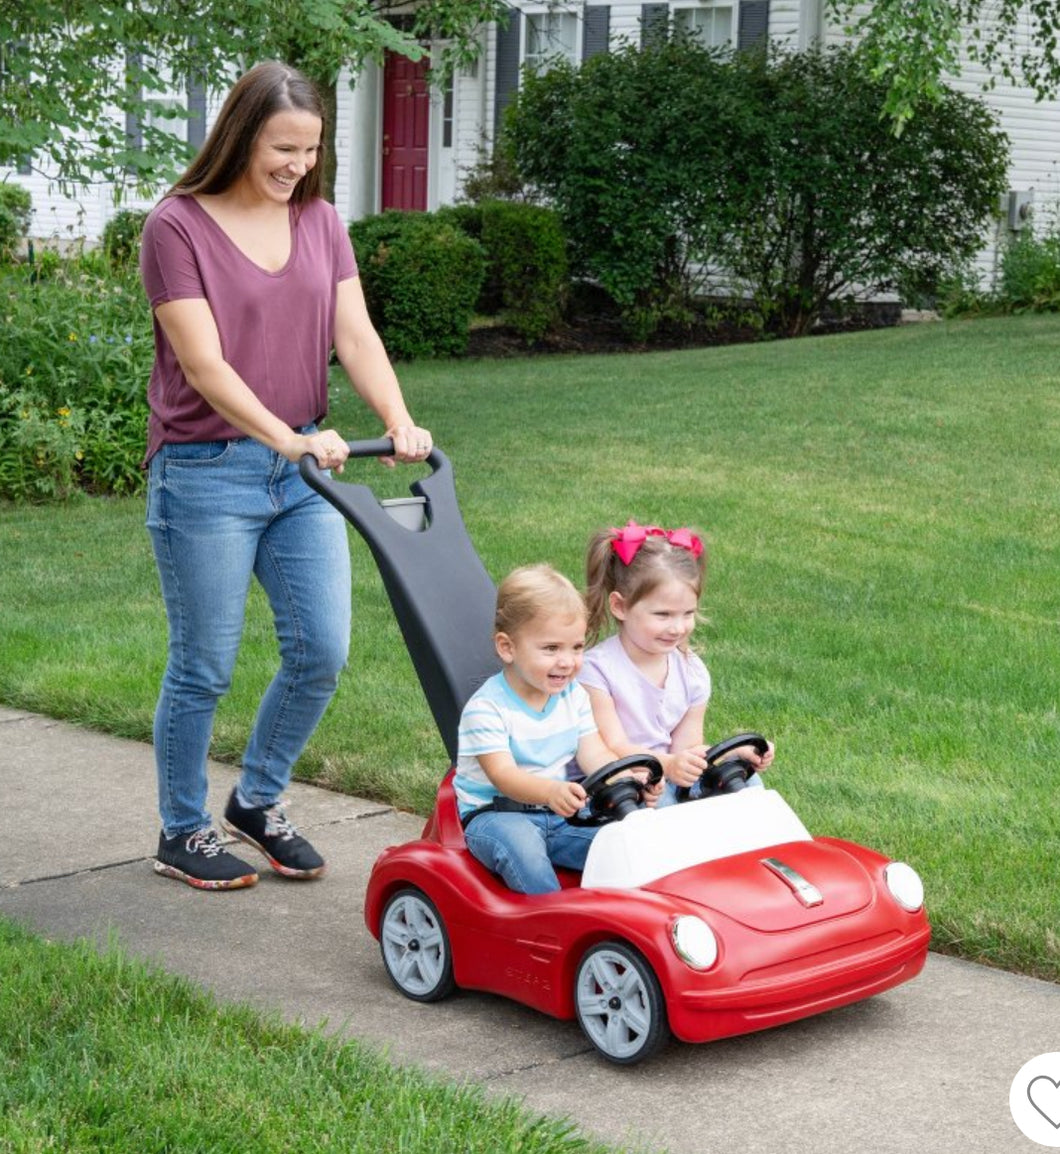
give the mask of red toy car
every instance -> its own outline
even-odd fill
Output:
[[[590,1042],[611,1062],[631,1064],[652,1054],[671,1032],[683,1041],[701,1042],[779,1025],[879,993],[915,976],[924,965],[930,934],[920,880],[910,867],[848,841],[812,837],[778,793],[770,789],[746,789],[654,810],[639,808],[608,780],[637,759],[626,759],[593,775],[586,783],[598,811],[615,817],[596,834],[583,875],[558,870],[564,888],[550,895],[518,895],[472,857],[466,847],[449,772],[420,839],[382,852],[370,876],[365,907],[367,929],[379,940],[387,973],[406,997],[425,1002],[441,999],[457,986],[502,994],[559,1018],[577,1017]],[[412,485],[413,500],[380,503],[365,486],[335,482],[306,460],[302,474],[352,521],[372,549],[451,759],[462,703],[499,664],[490,642],[495,590],[467,538],[457,510],[449,461],[434,449],[431,476]],[[709,750],[708,761],[729,765],[724,754],[759,735],[742,734]],[[354,456],[381,456],[392,448],[387,440],[351,444]]]

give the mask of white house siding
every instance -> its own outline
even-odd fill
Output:
[[[993,89],[983,91],[989,74],[980,66],[965,62],[960,76],[946,81],[956,90],[981,99],[998,114],[1000,127],[1008,137],[1010,145],[1009,190],[1033,193],[1033,217],[1039,226],[1058,226],[1060,207],[1060,100],[1037,102],[1030,90],[999,81]],[[1010,235],[1007,223],[1007,205],[999,205],[998,219],[984,232],[984,244],[976,263],[984,287],[992,287],[997,273],[1000,249]],[[842,44],[847,39],[840,24],[832,22],[825,30],[825,43]],[[1030,32],[1025,28],[1017,47],[1021,53],[1030,47]],[[864,14],[871,6],[861,3],[856,14]]]
[[[350,221],[378,212],[379,144],[381,133],[381,72],[377,67],[366,68],[358,77],[354,87],[350,88],[348,72],[340,73],[337,88],[336,140],[337,167],[335,201],[341,215]]]
[[[968,66],[960,79],[949,81],[957,90],[982,97],[987,105],[998,113],[1001,127],[1009,137],[1011,151],[1007,185],[1012,192],[1029,192],[1033,199],[1033,217],[1026,227],[1055,229],[1060,222],[1057,217],[1060,206],[1060,101],[1037,102],[1028,90],[1000,83],[991,91],[983,93],[982,86],[987,74],[981,68]],[[1001,248],[1011,235],[1008,227],[1007,204],[1001,204],[996,226],[991,229],[977,263],[982,282],[992,288],[995,284]]]

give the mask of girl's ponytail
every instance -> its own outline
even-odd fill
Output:
[[[585,598],[588,616],[587,627],[587,644],[591,646],[608,631],[609,613],[609,595],[615,589],[612,568],[614,556],[611,544],[613,534],[611,529],[597,531],[590,539],[586,561],[586,589]]]

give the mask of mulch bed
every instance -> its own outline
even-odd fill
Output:
[[[752,327],[734,322],[706,323],[657,333],[649,343],[635,343],[624,332],[617,316],[608,311],[582,311],[565,320],[557,330],[534,342],[528,342],[512,328],[499,324],[477,326],[471,330],[466,356],[490,358],[554,354],[597,354],[643,352],[707,347],[763,340],[762,332]],[[842,315],[824,318],[814,329],[813,336],[856,331],[895,325],[899,318],[899,305],[867,304],[855,307]],[[771,340],[780,334],[769,334]]]

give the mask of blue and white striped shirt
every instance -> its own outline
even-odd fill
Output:
[[[587,692],[574,681],[560,693],[550,697],[542,711],[534,710],[510,686],[501,671],[488,679],[464,706],[458,733],[458,755],[454,785],[461,815],[488,803],[501,794],[489,780],[478,761],[479,756],[508,751],[519,768],[545,778],[565,780],[567,765],[575,755],[581,738],[597,731]]]

